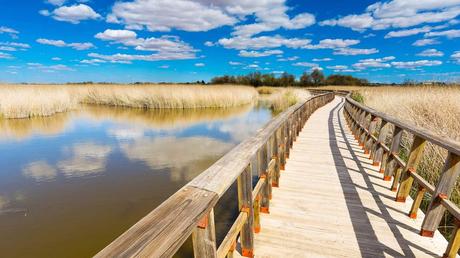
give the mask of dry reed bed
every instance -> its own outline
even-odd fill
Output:
[[[391,87],[365,88],[358,91],[362,96],[366,105],[400,119],[427,129],[441,135],[455,140],[460,141],[460,87]],[[447,154],[446,150],[429,143],[425,150],[425,154],[420,164],[418,172],[433,185],[437,184]],[[404,134],[402,144],[403,149],[402,154],[408,154],[413,136],[409,134]],[[460,186],[457,180],[457,185],[453,192],[451,199],[460,205]]]
[[[275,113],[279,113],[285,110],[289,107],[295,104],[300,101],[303,101],[309,98],[311,95],[307,90],[299,88],[288,88],[266,87],[260,87],[256,89],[261,95],[260,99],[262,104],[271,108]]]
[[[211,108],[227,108],[252,103],[257,99],[258,93],[254,88],[243,86],[200,86],[194,85],[190,86],[180,85],[0,85],[0,116],[6,118],[24,118],[42,116],[48,116],[58,113],[76,109],[80,103],[139,108],[180,108],[184,109]]]

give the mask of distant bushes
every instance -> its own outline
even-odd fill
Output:
[[[364,79],[356,78],[350,75],[340,75],[336,74],[326,77],[320,69],[315,69],[310,73],[304,72],[297,81],[295,76],[286,72],[277,77],[273,74],[263,74],[259,72],[255,72],[245,75],[235,76],[227,75],[215,77],[211,80],[211,84],[231,84],[248,85],[256,87],[264,86],[281,87],[297,86],[304,87],[311,86],[334,85],[343,85],[358,86],[369,85],[368,81]]]

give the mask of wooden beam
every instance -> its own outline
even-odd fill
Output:
[[[214,221],[214,212],[212,208],[210,213],[204,217],[195,229],[192,234],[193,249],[194,253],[194,257],[206,257],[213,258],[217,257],[216,248],[215,224]]]
[[[200,220],[211,211],[218,199],[217,194],[202,189],[186,186],[181,189],[159,206],[125,232],[94,257],[166,257],[173,256],[182,245],[196,227]]]
[[[382,178],[386,181],[390,181],[392,176],[393,176],[396,165],[394,160],[391,154],[399,155],[398,154],[400,148],[400,144],[402,137],[403,131],[400,127],[396,126],[395,126],[393,131],[392,144],[391,142],[390,152],[387,156],[387,158],[385,166],[384,178]]]
[[[254,253],[254,233],[253,229],[254,223],[254,215],[252,199],[252,184],[251,165],[249,165],[238,178],[237,182],[238,190],[238,201],[239,211],[248,213],[248,218],[241,229],[240,236],[241,247],[242,251],[242,255],[246,257],[253,257]]]
[[[460,156],[453,153],[449,152],[445,163],[444,168],[431,200],[430,204],[426,212],[421,231],[421,235],[426,236],[432,236],[437,229],[444,213],[445,207],[441,203],[438,197],[444,195],[448,199],[455,185],[457,179],[460,173]]]
[[[396,202],[405,202],[408,195],[409,195],[414,179],[411,175],[411,173],[416,173],[418,165],[423,155],[424,149],[426,145],[426,140],[418,136],[415,136],[411,148],[406,166],[402,172],[401,177],[401,182],[399,186],[398,191],[396,198]]]

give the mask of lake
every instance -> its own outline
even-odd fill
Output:
[[[0,257],[91,257],[118,236],[243,140],[253,135],[273,117],[269,109],[247,106],[229,109],[174,110],[147,110],[94,106],[83,106],[78,110],[44,118],[0,120],[0,230],[2,237],[0,244]],[[236,214],[235,201],[230,201],[236,193],[232,187],[228,194],[223,197],[216,208],[216,224],[219,239]],[[184,246],[177,256],[190,257],[190,249]]]

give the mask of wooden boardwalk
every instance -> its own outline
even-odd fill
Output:
[[[270,203],[270,214],[261,214],[261,232],[255,235],[255,257],[438,257],[445,252],[448,243],[438,231],[433,238],[423,237],[419,234],[424,215],[420,211],[417,219],[410,219],[407,214],[411,207],[412,201],[409,197],[406,203],[395,202],[395,193],[390,190],[391,182],[383,181],[383,177],[358,145],[346,124],[342,110],[344,100],[337,96],[332,102],[319,109],[311,116],[298,137],[290,154],[285,170],[281,172],[280,188],[273,188],[273,198]]]

